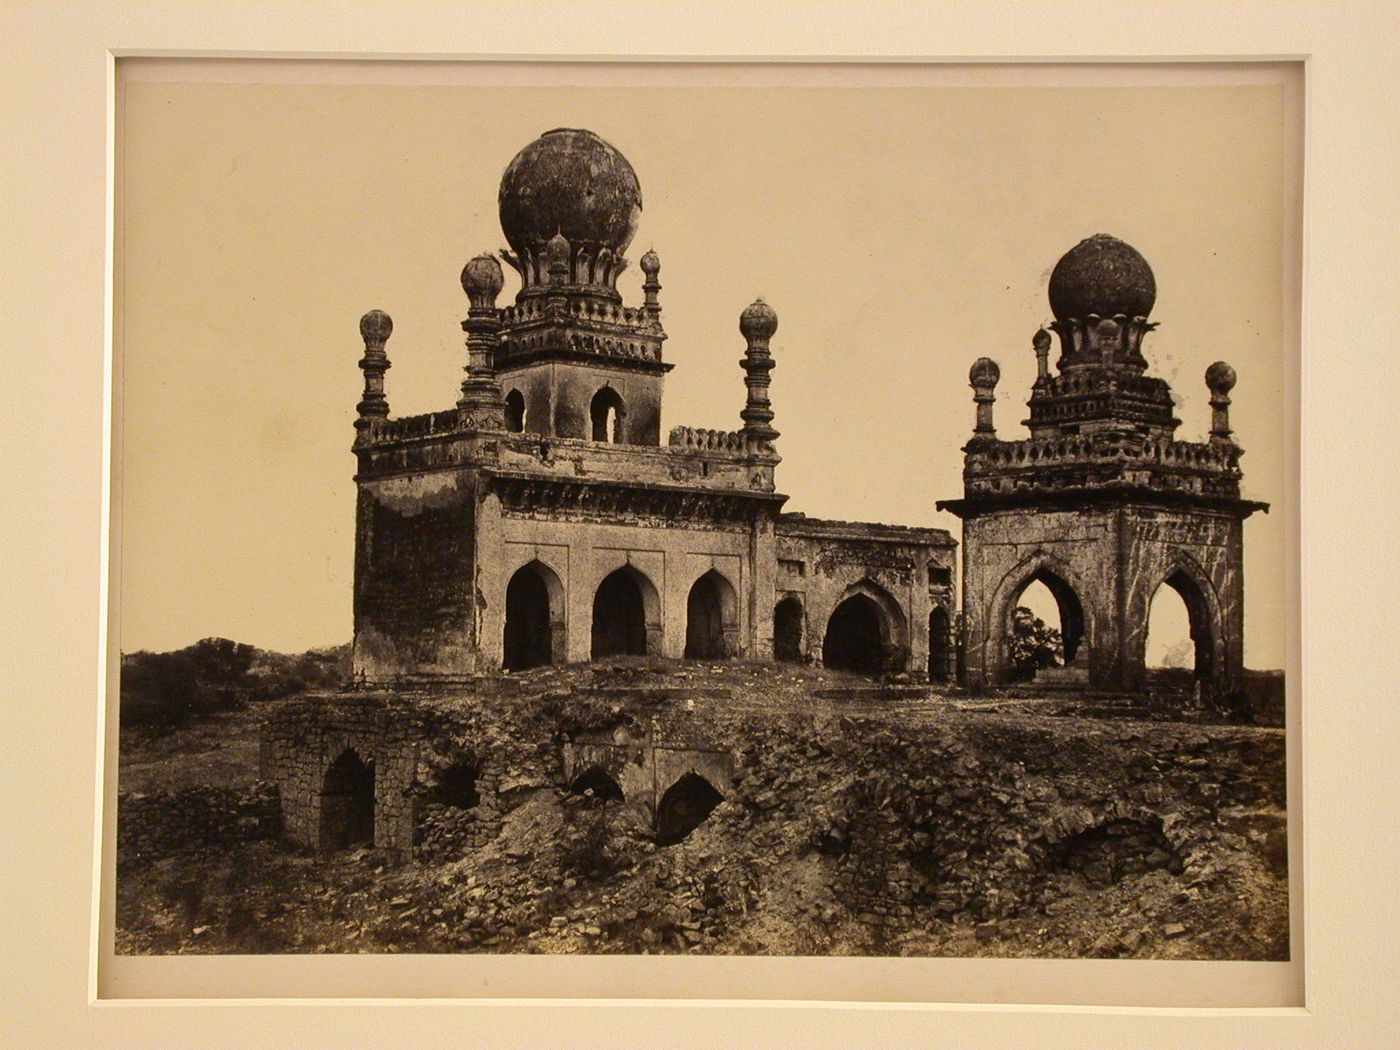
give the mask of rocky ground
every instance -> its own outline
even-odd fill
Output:
[[[258,832],[245,814],[240,834],[178,839],[119,858],[117,952],[468,952],[796,954],[1283,959],[1289,954],[1282,730],[1224,724],[1200,712],[1183,719],[1162,703],[1017,694],[976,696],[893,685],[881,696],[862,683],[815,671],[684,664],[660,669],[625,666],[545,669],[521,676],[506,704],[556,724],[503,797],[500,833],[478,849],[454,849],[451,829],[440,826],[408,860],[368,848],[319,858]],[[572,794],[542,773],[570,726],[645,719],[676,705],[710,737],[728,742],[737,757],[733,790],[683,842],[661,846],[639,807]],[[155,737],[134,737],[122,746],[122,790],[148,806],[182,789],[205,784],[256,793],[256,709]],[[722,701],[676,699],[680,683],[725,694]]]

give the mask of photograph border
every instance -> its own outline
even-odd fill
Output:
[[[1299,5],[1286,26],[1270,4],[1240,5],[1225,23],[1211,4],[1006,6],[991,20],[978,8],[933,11],[894,5],[854,17],[847,7],[734,5],[691,20],[684,9],[619,5],[496,10],[486,5],[421,8],[342,2],[329,9],[301,4],[257,17],[195,5],[28,5],[5,15],[17,47],[6,100],[17,139],[38,146],[39,164],[6,162],[6,189],[18,189],[31,219],[6,253],[5,274],[23,312],[18,330],[44,350],[44,367],[15,375],[11,435],[51,438],[26,459],[7,539],[42,555],[7,579],[6,604],[26,666],[14,668],[13,695],[28,697],[7,743],[10,884],[47,888],[24,906],[6,900],[7,925],[32,959],[7,977],[8,1030],[20,1045],[184,1045],[196,1037],[212,1045],[269,1045],[294,1030],[308,1039],[461,1044],[471,1033],[442,1021],[449,1010],[489,1045],[534,1045],[567,1031],[572,1045],[624,1045],[663,1032],[700,1045],[794,1040],[810,1045],[937,1039],[971,1046],[1070,1038],[1080,1045],[1323,1045],[1359,1045],[1394,1018],[1393,996],[1367,993],[1395,985],[1395,961],[1384,935],[1395,928],[1394,880],[1385,863],[1395,827],[1386,791],[1395,778],[1394,711],[1372,707],[1363,725],[1348,700],[1381,691],[1382,634],[1347,611],[1384,607],[1395,569],[1367,561],[1348,535],[1393,535],[1376,488],[1335,467],[1358,447],[1382,454],[1393,444],[1380,412],[1359,418],[1349,410],[1357,391],[1394,389],[1395,359],[1365,354],[1369,341],[1396,328],[1393,282],[1395,128],[1383,120],[1396,70],[1383,10]],[[1307,1008],[1269,1011],[939,1005],[496,1001],[492,1003],[185,1001],[107,1003],[96,1000],[95,931],[75,875],[95,876],[91,807],[100,800],[93,685],[105,672],[100,652],[109,384],[101,347],[111,345],[111,99],[114,56],[191,54],[371,57],[670,57],[823,59],[830,25],[841,25],[847,58],[863,60],[1305,60],[1304,339],[1327,364],[1318,369],[1302,358],[1302,500],[1304,759]],[[1371,584],[1370,603],[1350,602],[1341,580]],[[479,56],[441,53],[441,40],[470,39]]]

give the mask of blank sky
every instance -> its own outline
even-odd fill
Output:
[[[1232,415],[1251,499],[1283,500],[1284,91],[1277,84],[1167,87],[615,87],[165,82],[125,83],[118,124],[120,648],[172,648],[215,633],[284,651],[347,641],[351,632],[354,407],[360,392],[358,317],[374,306],[393,315],[388,393],[395,416],[451,407],[463,368],[461,267],[473,254],[503,246],[495,205],[499,176],[515,152],[557,125],[592,128],[628,156],[643,186],[643,213],[621,288],[629,303],[641,299],[635,259],[653,245],[660,256],[668,376],[663,424],[734,428],[744,400],[737,315],[758,294],[779,313],[772,392],[787,509],[828,517],[947,527],[958,535],[958,522],[933,503],[961,493],[961,451],[974,417],[966,369],[984,353],[1003,366],[995,418],[1002,437],[1020,437],[1035,364],[1029,338],[1050,316],[1044,293],[1053,263],[1084,236],[1106,231],[1134,244],[1154,267],[1159,294],[1145,354],[1178,395],[1182,439],[1202,439],[1209,428],[1205,366],[1223,357],[1239,371]],[[1282,666],[1283,518],[1279,508],[1246,525],[1246,661],[1252,666]]]

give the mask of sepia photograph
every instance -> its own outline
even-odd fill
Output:
[[[667,82],[653,70],[511,79],[504,71],[363,76],[335,63],[121,59],[116,94],[110,717],[118,720],[114,941],[117,956],[371,954],[802,956],[1286,962],[1297,957],[1298,874],[1288,795],[1296,697],[1286,534],[1298,311],[1296,87],[1286,66],[1222,67],[1219,76],[1056,79],[1032,65],[961,77],[919,66],[859,71],[839,81],[757,65]]]

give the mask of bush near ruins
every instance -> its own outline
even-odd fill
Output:
[[[1049,627],[1028,608],[1020,606],[1014,610],[1012,635],[1010,642],[1014,678],[1031,679],[1039,669],[1058,665],[1062,662],[1063,646],[1061,635],[1057,629]]]
[[[185,725],[197,717],[241,708],[251,701],[279,699],[313,688],[336,688],[348,678],[348,645],[291,655],[264,652],[253,646],[221,638],[206,638],[183,649],[162,653],[143,651],[123,655],[120,684],[120,717],[123,728],[145,727],[164,731]]]

